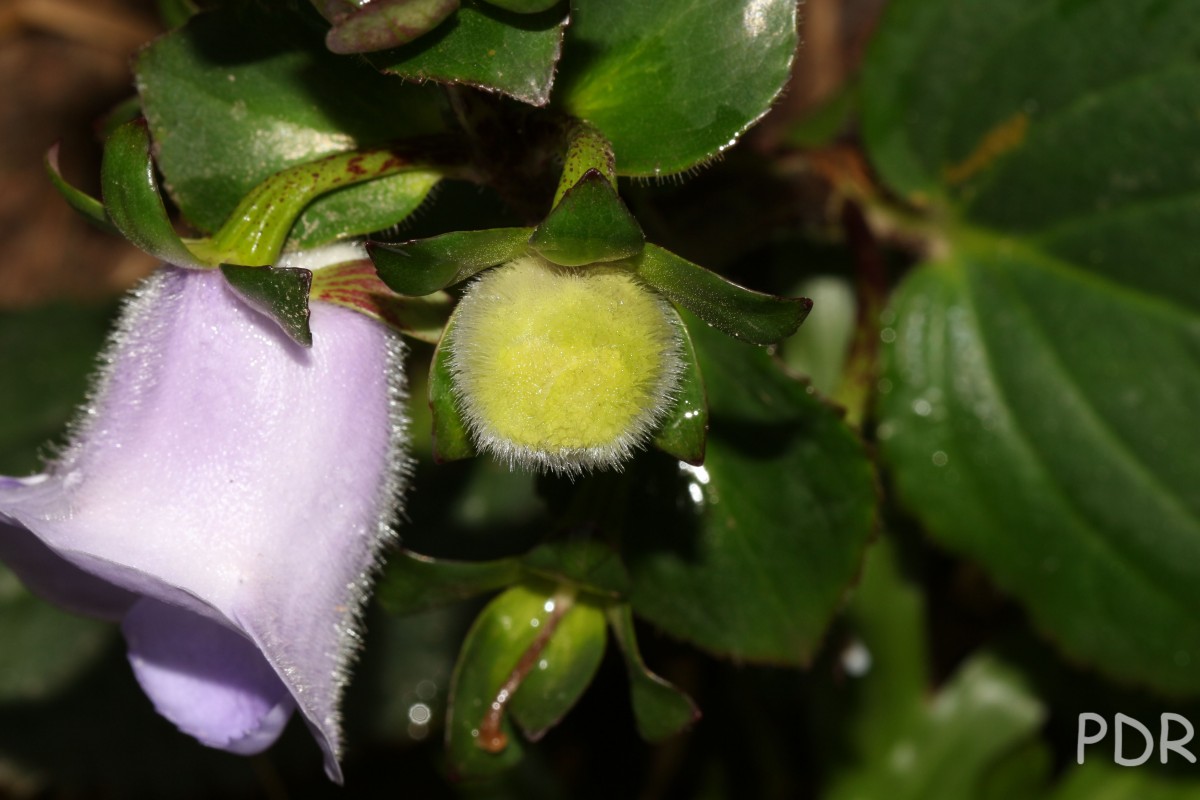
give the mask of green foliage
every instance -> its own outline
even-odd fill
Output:
[[[439,129],[438,100],[433,92],[385,78],[355,59],[338,57],[326,51],[319,35],[289,15],[264,12],[251,3],[193,17],[184,27],[157,40],[140,54],[135,65],[144,112],[156,145],[157,165],[173,198],[188,221],[204,232],[216,232],[251,188],[281,170],[333,154]],[[339,236],[361,234],[393,225],[406,217],[427,193],[401,174],[382,181],[346,189],[313,203],[296,223],[305,245],[312,246]]]
[[[107,121],[98,200],[62,178],[56,146],[46,156],[48,178],[75,211],[168,263],[222,270],[232,291],[308,345],[308,302],[333,302],[394,326],[414,341],[408,365],[414,489],[377,580],[366,646],[346,703],[349,778],[424,797],[735,796],[948,800],[1151,800],[1200,797],[1200,781],[1183,761],[1119,769],[1100,746],[1075,765],[1076,714],[1177,712],[1200,722],[1200,459],[1200,246],[1200,36],[1194,0],[891,0],[870,41],[864,69],[803,115],[782,103],[772,132],[720,159],[771,108],[793,77],[798,38],[795,0],[461,0],[211,3],[159,2],[170,31],[141,49],[134,66],[138,93]],[[528,255],[574,270],[600,263],[625,269],[678,316],[683,369],[648,448],[609,471],[566,478],[518,473],[474,452],[444,343],[464,284],[482,271]],[[312,743],[296,730],[251,766],[172,736],[140,698],[109,626],[66,615],[37,600],[0,567],[0,795],[31,795],[322,794],[311,780]],[[55,307],[0,315],[0,473],[35,472],[80,403],[112,309]],[[281,252],[367,236],[370,257],[317,273],[276,267]],[[680,175],[679,186],[624,179]],[[787,293],[822,285],[813,302]]]
[[[505,94],[527,103],[542,106],[548,103],[561,50],[566,9],[553,5],[541,13],[517,14],[477,0],[463,0],[462,7],[448,22],[415,42],[374,56],[372,62],[385,72],[418,80],[428,80],[480,88]]]
[[[880,437],[901,498],[939,540],[983,563],[999,584],[1023,600],[1036,622],[1070,654],[1104,671],[1178,694],[1200,692],[1200,606],[1194,588],[1200,576],[1200,443],[1192,413],[1200,376],[1196,368],[1198,310],[1192,240],[1200,172],[1178,166],[1180,150],[1200,132],[1200,119],[1177,112],[1200,99],[1193,9],[1187,2],[985,3],[968,11],[951,2],[899,2],[877,41],[864,82],[866,129],[877,166],[894,187],[949,220],[937,229],[946,255],[914,271],[898,293],[889,312],[887,392],[880,400]],[[1086,40],[1063,69],[1062,47]]]
[[[862,550],[874,526],[872,470],[858,442],[831,410],[780,370],[764,352],[726,337],[687,317],[708,393],[711,423],[704,467],[690,468],[646,458],[646,475],[637,478],[642,491],[623,543],[635,583],[630,597],[634,612],[675,635],[711,651],[741,660],[800,665],[810,660],[847,585],[858,572]]]
[[[791,0],[729,3],[722,0],[658,0],[644,3],[603,0],[575,0],[555,100],[564,110],[597,126],[613,143],[620,175],[667,175],[689,169],[728,148],[754,122],[766,112],[785,83],[796,44],[796,3]]]

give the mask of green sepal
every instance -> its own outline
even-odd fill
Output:
[[[639,278],[675,303],[692,312],[709,325],[731,336],[755,344],[766,345],[783,339],[794,333],[811,310],[812,302],[805,298],[789,298],[761,293],[741,287],[656,245],[651,244],[631,263]]]
[[[381,278],[393,291],[406,296],[419,296],[428,294],[466,280],[482,270],[511,260],[525,254],[532,228],[499,228],[486,230],[454,232],[396,245],[370,241],[366,248]]]
[[[345,54],[374,52],[403,45],[415,40],[439,25],[459,8],[459,0],[377,0],[359,4],[356,10],[345,13],[348,4],[339,0],[331,2],[313,2],[317,7],[333,24],[325,39],[326,46],[332,53]]]
[[[195,268],[208,268],[213,266],[202,261],[185,245],[172,226],[156,182],[148,128],[144,120],[140,119],[118,127],[105,143],[101,172],[101,191],[107,216],[123,236],[139,248],[164,261],[180,266]]]
[[[308,205],[319,197],[335,190],[413,170],[414,164],[409,154],[393,148],[375,148],[367,150],[335,154],[310,163],[300,164],[283,170],[262,181],[244,197],[206,246],[215,262],[262,266],[275,263],[297,219]],[[423,185],[422,198],[432,183]]]
[[[595,594],[617,597],[622,597],[628,594],[631,584],[629,573],[614,550],[603,542],[592,539],[548,542],[538,546],[523,557],[522,562],[526,569],[531,573],[560,582],[568,582]]]
[[[256,310],[272,319],[295,342],[305,347],[312,347],[312,336],[309,324],[309,310],[308,301],[312,280],[312,272],[306,269],[294,268],[258,267],[224,264],[220,268],[227,282],[236,294]]]
[[[406,615],[450,604],[514,584],[522,576],[521,561],[515,558],[476,562],[435,559],[406,550],[390,554],[377,588],[377,595],[384,608],[392,614]]]
[[[476,453],[453,392],[453,377],[450,362],[450,349],[448,345],[455,321],[452,315],[434,352],[428,379],[429,402],[433,420],[433,448],[435,461],[441,463],[473,457]]]
[[[645,239],[641,228],[620,199],[610,182],[598,169],[587,170],[575,185],[567,191],[547,217],[535,230],[529,241],[531,248],[547,259],[559,265],[572,267],[631,258],[639,254],[645,246]]]
[[[706,391],[690,332],[676,310],[672,307],[670,312],[681,336],[682,346],[680,353],[683,369],[679,376],[674,404],[653,439],[654,446],[666,453],[692,465],[699,466],[704,462],[709,424]]]
[[[586,595],[579,595],[559,622],[545,647],[538,655],[537,664],[526,676],[513,696],[509,709],[513,720],[530,741],[537,742],[573,708],[595,676],[605,652],[607,635],[604,610]]]
[[[485,0],[486,4],[516,13],[525,14],[539,13],[549,10],[558,4],[561,0]]]
[[[700,710],[689,696],[648,669],[645,664],[638,648],[630,605],[623,604],[608,609],[607,617],[617,642],[623,654],[630,683],[631,700],[638,732],[643,739],[649,742],[659,742],[687,728],[700,719]]]
[[[57,143],[48,149],[44,158],[44,165],[52,184],[71,208],[102,229],[120,235],[119,231],[109,218],[102,203],[98,200],[67,182],[61,174],[59,163],[59,144]]]

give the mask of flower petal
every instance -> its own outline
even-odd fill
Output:
[[[158,712],[186,733],[209,746],[245,755],[261,752],[278,738],[296,706],[291,695],[253,642],[228,627],[181,608],[145,598],[136,603],[121,625],[129,647],[129,658],[136,677]]]
[[[237,299],[218,272],[165,267],[145,282],[128,303],[107,354],[102,375],[64,453],[41,484],[0,487],[0,511],[70,563],[121,588],[184,609],[230,627],[254,642],[292,695],[326,753],[326,772],[338,779],[339,699],[358,640],[355,628],[401,490],[407,461],[403,448],[405,429],[401,340],[383,326],[352,311],[323,303],[312,303],[313,348],[304,349],[287,338],[275,324]],[[285,265],[310,269],[362,257],[362,249],[343,245],[294,257]]]
[[[57,483],[45,475],[22,481],[0,477],[0,560],[12,569],[31,592],[69,611],[115,621],[121,618],[137,600],[137,596],[83,570],[61,557],[3,511],[19,505],[28,508],[33,505],[54,500],[58,489]]]

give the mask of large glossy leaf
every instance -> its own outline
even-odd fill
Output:
[[[463,0],[462,6],[449,20],[411,44],[372,56],[372,62],[384,71],[409,78],[473,86],[509,95],[524,102],[540,106],[547,104],[561,50],[566,13],[565,3],[540,13],[524,14],[506,11],[476,0]]]
[[[1200,429],[1194,423],[1200,390],[1200,251],[1195,246],[1195,220],[1200,213],[1200,171],[1191,157],[1200,129],[1200,117],[1179,111],[1200,105],[1200,30],[1187,0],[1098,0],[1092,3],[984,0],[969,7],[950,1],[901,0],[889,10],[864,81],[867,131],[877,166],[897,190],[939,209],[944,258],[913,273],[895,300],[884,338],[890,343],[879,433],[901,497],[940,541],[981,561],[998,583],[1025,602],[1035,622],[1073,656],[1115,675],[1179,693],[1200,693],[1200,492]]]
[[[875,499],[871,468],[857,440],[833,410],[811,395],[803,384],[782,373],[766,352],[730,339],[686,315],[708,392],[711,424],[704,467],[645,459],[643,468],[662,467],[633,478],[640,492],[631,510],[623,548],[634,580],[631,599],[634,611],[667,631],[717,653],[744,660],[795,664],[807,661],[855,575],[872,528]]]
[[[797,41],[795,0],[575,0],[555,99],[565,110],[596,125],[612,142],[621,175],[660,175],[680,172],[710,158],[732,145],[743,131],[764,114],[786,82]]]
[[[439,125],[435,96],[428,90],[383,77],[357,59],[337,56],[326,50],[319,32],[299,23],[293,14],[263,12],[256,4],[237,4],[236,8],[196,15],[182,28],[159,39],[141,53],[135,65],[143,106],[156,144],[158,164],[171,194],[189,221],[205,232],[216,231],[246,193],[274,172],[321,157],[436,129]],[[296,224],[306,245],[391,226],[408,214],[428,189],[428,182],[415,184],[401,174],[341,191],[313,203]]]

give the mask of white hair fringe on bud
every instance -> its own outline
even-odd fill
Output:
[[[684,370],[683,336],[678,315],[663,297],[637,280],[631,271],[617,263],[574,268],[561,267],[536,256],[526,256],[487,271],[469,285],[457,309],[448,340],[454,395],[476,449],[490,454],[510,467],[574,478],[588,472],[608,469],[619,470],[638,450],[644,448],[677,400],[679,379]],[[531,301],[557,303],[564,293],[577,290],[585,282],[600,275],[620,277],[650,302],[639,310],[621,302],[604,304],[602,296],[590,307],[598,313],[610,315],[600,321],[612,330],[642,323],[658,360],[653,370],[636,387],[641,390],[637,409],[617,435],[602,443],[574,446],[538,446],[503,436],[476,395],[477,366],[495,355],[497,329],[517,313],[511,304]],[[626,317],[612,317],[613,311]]]

